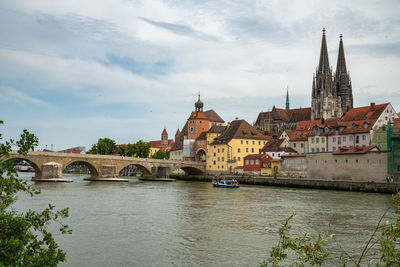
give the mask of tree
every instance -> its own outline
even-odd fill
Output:
[[[12,206],[16,199],[16,194],[21,191],[26,193],[32,196],[41,192],[27,185],[27,182],[19,178],[12,161],[7,161],[1,165],[0,172],[0,266],[57,266],[59,262],[64,262],[66,259],[66,254],[63,250],[59,248],[52,235],[47,228],[48,224],[52,222],[57,222],[60,226],[61,234],[72,233],[68,226],[63,224],[60,219],[68,217],[68,208],[56,211],[54,206],[50,204],[42,212],[38,212],[30,210],[26,212],[17,212]],[[18,146],[18,153],[25,155],[36,146],[38,145],[38,138],[24,129],[19,141],[10,140],[0,144],[0,161],[8,156],[13,144]],[[0,141],[3,137],[0,133]],[[0,124],[4,123],[0,120]]]
[[[143,158],[147,158],[149,154],[150,148],[151,146],[149,142],[145,142],[142,140],[140,140],[134,144],[135,146],[135,155],[138,157]]]
[[[153,156],[152,154],[152,158],[159,159],[169,159],[170,157],[170,151],[168,150],[164,151],[158,150]]]
[[[92,145],[92,148],[86,153],[91,154],[111,155],[116,152],[116,144],[114,140],[107,138],[99,138],[98,142],[97,143]]]

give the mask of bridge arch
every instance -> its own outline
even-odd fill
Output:
[[[77,162],[81,163],[86,166],[89,170],[90,174],[90,177],[95,178],[99,177],[99,173],[97,169],[93,164],[88,161],[83,160],[79,159],[80,160],[72,160],[68,162],[62,166],[63,170],[62,168],[63,173],[67,167],[73,163]]]
[[[190,166],[183,166],[179,168],[181,169],[186,173],[184,174],[191,175],[200,175],[204,174],[204,171],[198,168]]]
[[[150,170],[144,166],[138,163],[134,163],[130,162],[120,166],[119,169],[118,171],[117,169],[117,174],[118,174],[125,168],[132,165],[137,167],[143,174],[144,175],[149,175],[151,174],[151,170]]]
[[[3,159],[5,160],[0,160],[0,162],[1,164],[14,159],[20,159],[25,161],[29,163],[31,167],[33,167],[35,171],[35,176],[36,178],[40,178],[42,175],[42,171],[39,165],[35,162],[22,155],[17,155],[19,156],[8,156],[10,157]]]

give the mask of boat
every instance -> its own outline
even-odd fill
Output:
[[[238,188],[240,187],[239,184],[236,179],[222,179],[218,181],[217,180],[213,180],[213,185],[214,187],[231,188]]]

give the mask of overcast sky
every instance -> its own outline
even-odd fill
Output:
[[[318,63],[321,42],[322,28],[326,28],[330,65],[335,69],[340,33],[343,37],[347,65],[352,81],[355,106],[367,105],[373,101],[377,103],[391,102],[396,110],[400,112],[400,0],[372,1],[365,0],[341,1],[289,1],[206,0],[170,1],[88,0],[82,1],[66,0],[0,1],[0,117],[5,123],[0,130],[7,137],[16,137],[25,128],[38,135],[41,149],[53,143],[56,150],[82,145],[88,148],[101,137],[109,137],[120,143],[133,143],[140,139],[158,140],[165,125],[171,138],[177,129],[182,127],[193,109],[199,90],[206,109],[214,109],[226,122],[238,117],[252,123],[260,111],[270,110],[273,106],[284,107],[287,86],[289,90],[291,108],[311,106],[312,77]]]

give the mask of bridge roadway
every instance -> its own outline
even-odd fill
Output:
[[[80,162],[87,166],[90,172],[90,177],[85,180],[118,180],[120,171],[126,167],[132,165],[137,166],[144,176],[159,177],[167,177],[176,170],[180,169],[189,175],[196,175],[205,174],[205,162],[167,160],[163,159],[139,158],[123,156],[107,155],[79,154],[52,152],[29,152],[26,156],[18,154],[17,151],[11,151],[8,157],[0,159],[0,163],[10,159],[22,159],[28,162],[35,170],[35,175],[31,180],[40,181],[71,181],[62,177],[62,171],[70,164],[76,162]]]

